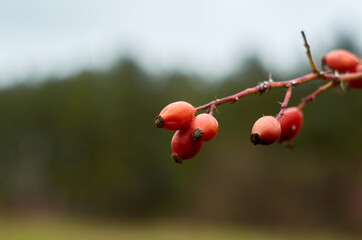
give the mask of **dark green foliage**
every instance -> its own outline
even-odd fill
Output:
[[[250,62],[253,67],[217,83],[207,83],[201,79],[180,74],[166,75],[162,81],[143,72],[133,61],[125,60],[107,72],[85,72],[63,80],[51,80],[32,86],[19,86],[0,91],[0,192],[3,206],[21,208],[37,208],[64,209],[74,213],[127,217],[168,217],[172,216],[206,218],[218,220],[232,220],[253,223],[315,224],[346,225],[354,226],[360,219],[354,212],[360,206],[355,197],[361,187],[362,158],[359,152],[362,132],[362,91],[351,91],[341,97],[333,91],[324,94],[305,108],[305,122],[300,135],[295,142],[298,146],[294,151],[276,144],[269,146],[254,146],[248,141],[253,122],[263,115],[274,115],[278,113],[285,90],[277,89],[260,96],[250,96],[232,105],[227,104],[219,107],[220,114],[216,114],[220,127],[218,136],[204,146],[199,155],[180,166],[170,160],[170,143],[173,132],[154,128],[153,120],[163,107],[172,101],[185,100],[196,106],[224,96],[229,95],[267,79],[268,73],[254,60]],[[316,89],[321,82],[296,87],[290,105],[298,104],[300,99]]]

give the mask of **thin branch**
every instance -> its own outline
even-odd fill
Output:
[[[284,114],[285,110],[287,107],[290,100],[293,89],[293,87],[291,86],[289,87],[288,87],[283,103],[281,105],[281,109],[276,118],[278,121]]]
[[[328,80],[338,82],[342,82],[351,81],[355,80],[360,79],[362,78],[362,72],[359,72],[355,73],[348,73],[341,75],[336,74],[336,75],[331,74],[327,73],[322,73],[320,77],[326,80]]]
[[[346,81],[354,80],[362,78],[362,72],[356,73],[346,73],[342,75],[334,74],[327,72],[320,72],[316,65],[311,53],[309,44],[308,43],[304,31],[301,31],[302,34],[307,55],[311,66],[312,72],[301,77],[286,81],[274,82],[271,78],[271,72],[268,81],[265,81],[252,88],[248,88],[233,95],[225,97],[220,99],[216,99],[204,105],[197,107],[196,111],[205,110],[212,115],[214,111],[218,111],[216,107],[222,104],[227,103],[235,103],[240,99],[247,96],[259,93],[260,95],[269,90],[276,88],[285,88],[294,87],[308,82],[317,79],[323,79],[331,82],[320,88],[318,94],[330,88],[332,85]],[[304,100],[300,105],[302,109],[305,104]],[[309,101],[309,95],[306,99]]]
[[[318,73],[319,71],[313,58],[310,50],[310,47],[307,41],[306,36],[303,30],[301,33],[304,41],[304,45],[307,51],[306,53],[308,57],[313,74],[314,73]]]
[[[259,93],[262,94],[268,90],[276,88],[283,88],[291,86],[294,87],[308,82],[317,79],[323,79],[332,82],[332,84],[337,83],[356,80],[362,78],[362,72],[357,73],[348,73],[341,75],[337,76],[332,74],[324,73],[310,73],[305,75],[301,77],[286,81],[275,82],[271,81],[265,81],[252,88],[248,88],[244,90],[233,95],[212,101],[204,105],[197,107],[196,110],[197,111],[208,109],[209,112],[214,112],[217,106],[226,103],[235,103],[240,99],[247,96]]]
[[[197,111],[208,109],[209,112],[213,112],[216,108],[218,106],[225,103],[235,103],[240,99],[247,96],[259,93],[262,94],[268,90],[276,88],[283,88],[291,86],[294,87],[308,82],[317,79],[323,79],[329,81],[333,83],[337,83],[356,80],[362,78],[362,72],[357,73],[348,73],[341,75],[337,76],[332,74],[322,73],[313,73],[307,74],[301,77],[286,81],[275,82],[271,81],[265,81],[252,88],[248,88],[244,90],[233,95],[212,101],[204,105],[197,107],[196,110]]]
[[[331,81],[326,84],[320,87],[314,92],[303,99],[301,103],[299,104],[298,108],[301,110],[305,107],[307,103],[314,101],[315,98],[320,94],[331,88],[331,87],[336,85],[336,83],[332,81]]]
[[[278,82],[269,81],[265,81],[252,88],[248,88],[236,94],[212,101],[207,104],[197,107],[196,110],[197,111],[208,109],[210,113],[211,112],[219,105],[230,102],[231,103],[233,103],[244,97],[258,93],[261,94],[267,91],[268,90],[275,88],[285,88],[291,86],[295,86],[308,82],[317,78],[318,78],[319,74],[317,73],[311,73],[304,76],[294,79],[288,81]]]

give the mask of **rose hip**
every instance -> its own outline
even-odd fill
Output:
[[[279,139],[279,143],[280,142],[288,141],[294,138],[299,132],[302,126],[303,122],[303,112],[299,109],[296,107],[291,107],[286,109],[283,115],[279,120],[279,121],[281,128],[281,134]]]
[[[347,50],[340,49],[332,51],[324,56],[321,63],[327,66],[331,69],[333,70],[342,72],[353,71],[360,62],[360,60],[357,56]]]
[[[349,87],[352,88],[357,89],[361,89],[362,87],[362,78],[359,79],[351,80],[347,82]],[[350,72],[362,72],[362,63],[361,63],[352,71]]]
[[[195,141],[193,140],[191,128],[187,128],[180,130],[176,131],[171,141],[171,145],[172,153],[171,158],[177,163],[182,164],[182,161],[194,157],[200,150],[204,142],[200,141]]]
[[[170,104],[165,107],[155,119],[155,126],[159,128],[164,128],[170,130],[177,130],[185,128],[189,126],[195,114],[195,108],[190,104],[186,102],[182,101],[178,101]]]
[[[255,145],[260,144],[265,145],[269,145],[273,143],[279,138],[281,133],[281,129],[279,121],[275,118],[271,116],[266,116],[259,118],[255,123],[252,129],[252,133],[250,137],[251,142]]]
[[[208,141],[212,139],[217,135],[218,129],[219,128],[217,120],[211,115],[206,113],[203,113],[198,115],[192,120],[191,124],[191,128],[193,135],[194,140],[200,141]]]

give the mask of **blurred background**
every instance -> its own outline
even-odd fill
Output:
[[[174,101],[183,100],[197,106],[237,92],[267,79],[270,71],[276,81],[288,80],[311,72],[300,32],[305,30],[316,62],[331,49],[344,48],[362,56],[362,2],[357,0],[333,1],[237,1],[229,0],[201,1],[89,0],[85,1],[1,0],[0,5],[0,233],[1,239],[285,239],[360,239],[362,226],[362,158],[359,152],[362,132],[362,91],[349,90],[345,93],[337,89],[326,92],[304,109],[305,122],[301,132],[293,143],[293,149],[276,144],[269,146],[253,146],[249,141],[250,130],[257,117],[278,113],[285,90],[277,89],[260,96],[250,96],[233,105],[226,104],[219,107],[219,113],[215,115],[220,125],[218,136],[206,144],[195,158],[178,165],[170,160],[172,132],[154,127],[153,119],[163,107]],[[295,105],[324,82],[319,80],[296,87],[289,105]]]

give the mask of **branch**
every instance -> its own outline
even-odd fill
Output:
[[[307,53],[306,51],[310,64],[311,68],[313,73],[318,73],[319,71],[313,58],[310,50],[310,47],[307,41],[304,31],[301,32],[304,42],[304,45],[307,51]]]
[[[237,102],[240,99],[247,96],[252,95],[257,93],[262,94],[268,90],[276,88],[284,88],[292,86],[296,86],[310,81],[315,79],[319,77],[319,73],[311,73],[304,76],[294,79],[287,81],[281,82],[265,81],[252,88],[248,88],[240,92],[230,96],[225,97],[221,99],[217,99],[208,103],[208,104],[203,105],[196,108],[196,111],[198,111],[206,109],[215,109],[216,107],[217,106],[228,102],[233,103]]]
[[[293,89],[293,88],[294,87],[290,86],[287,91],[285,95],[284,101],[283,102],[281,106],[281,109],[276,118],[278,121],[284,114],[285,110],[287,107],[290,100]]]
[[[222,104],[227,103],[235,103],[240,99],[247,96],[259,93],[261,95],[265,92],[272,89],[277,88],[291,88],[308,82],[317,79],[323,79],[331,82],[319,88],[316,92],[305,98],[305,99],[300,105],[302,109],[306,103],[314,100],[315,96],[328,89],[333,85],[339,83],[358,79],[362,79],[362,72],[354,73],[346,73],[342,75],[327,73],[329,72],[320,72],[316,65],[311,53],[309,44],[308,43],[304,31],[301,31],[302,34],[306,51],[310,64],[312,72],[301,77],[286,81],[276,82],[271,80],[263,82],[254,87],[246,89],[233,95],[225,97],[220,99],[216,99],[204,105],[197,107],[195,111],[206,110],[211,114],[217,109],[216,107]],[[284,102],[288,104],[289,99],[287,97],[293,91],[288,89]],[[283,104],[282,106],[281,112],[278,115],[283,114]],[[311,101],[309,98],[313,98]]]
[[[307,103],[314,101],[314,100],[317,96],[323,92],[324,92],[329,89],[333,86],[337,85],[336,84],[336,83],[332,81],[320,87],[314,92],[303,99],[301,103],[300,103],[298,107],[301,111],[304,108]]]
[[[362,72],[359,72],[355,73],[347,73],[342,75],[334,74],[336,75],[325,73],[321,73],[321,75],[320,77],[326,80],[328,80],[336,82],[345,82],[360,79],[362,78]]]
[[[327,73],[310,73],[305,75],[301,77],[286,81],[274,82],[270,80],[269,81],[265,81],[252,88],[248,88],[244,90],[233,95],[212,101],[204,105],[197,107],[196,110],[197,111],[208,109],[208,111],[212,113],[216,108],[218,106],[225,103],[235,103],[240,99],[247,96],[259,93],[262,94],[267,91],[276,88],[286,88],[291,86],[294,87],[311,81],[317,79],[323,79],[329,81],[333,83],[337,83],[354,80],[362,78],[362,72],[357,73],[348,73],[341,75],[335,75]]]

